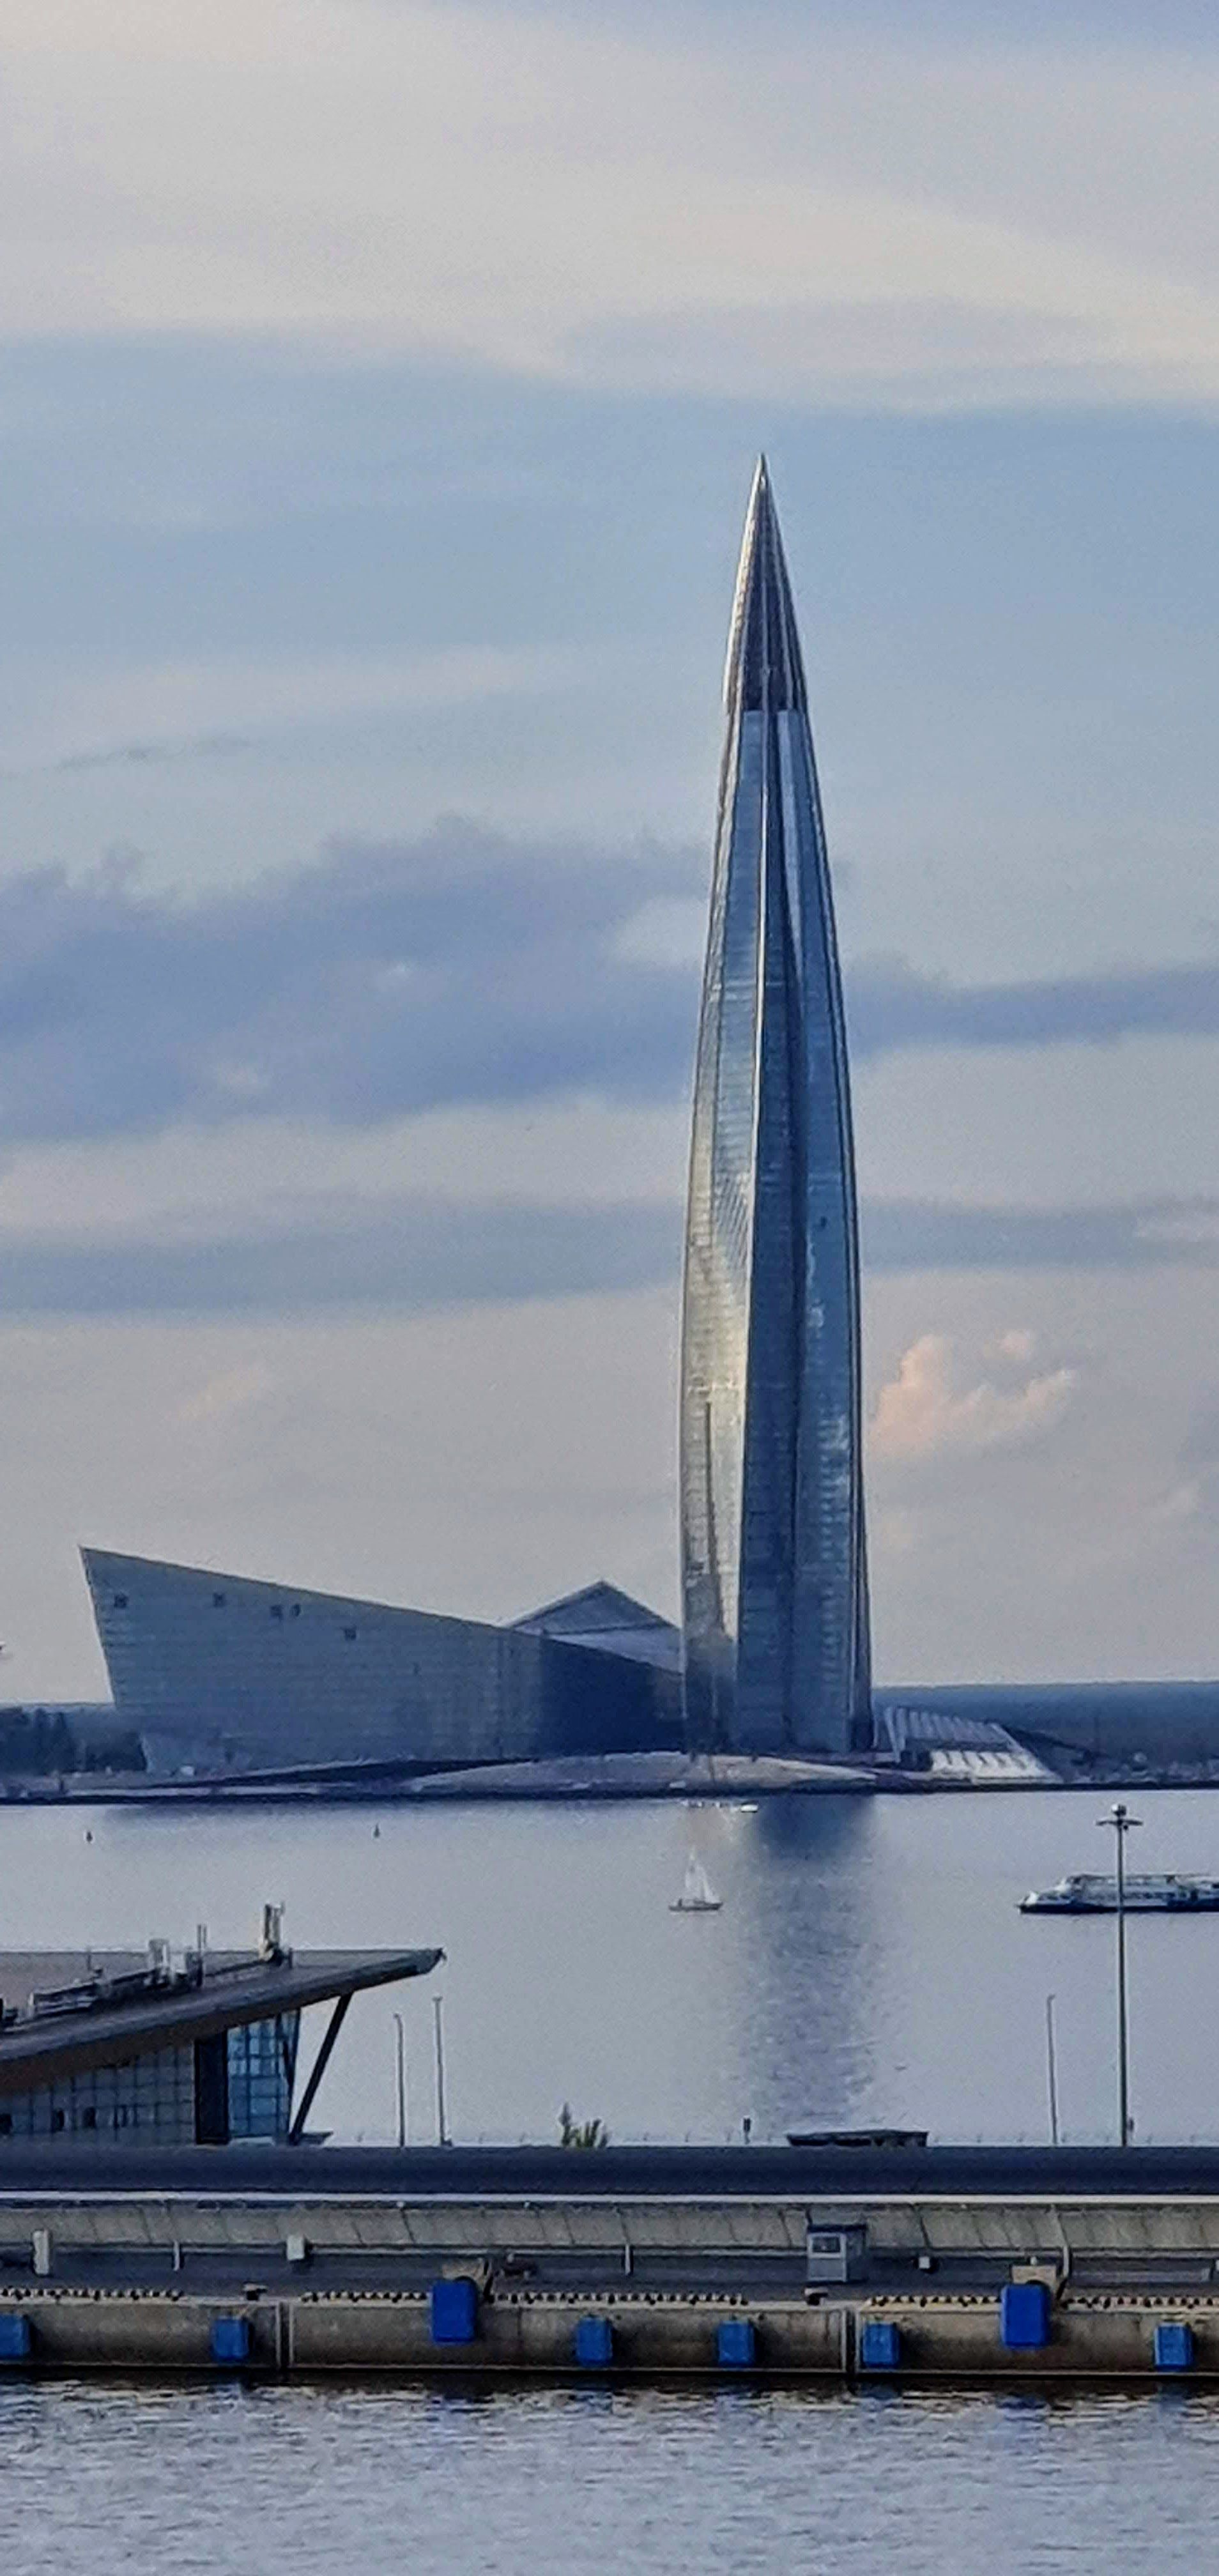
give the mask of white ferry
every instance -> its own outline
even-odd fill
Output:
[[[1130,1874],[1125,1878],[1124,1907],[1127,1912],[1219,1911],[1219,1879],[1164,1873]],[[1021,1913],[1108,1913],[1117,1911],[1117,1881],[1113,1875],[1082,1873],[1064,1877],[1054,1887],[1043,1891],[1030,1891],[1020,1902]]]

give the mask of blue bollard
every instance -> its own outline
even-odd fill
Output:
[[[749,2318],[722,2319],[717,2328],[717,2361],[721,2368],[746,2369],[754,2368],[756,2357],[756,2338],[755,2327]]]
[[[248,2362],[250,2349],[250,2332],[248,2320],[242,2316],[222,2316],[212,2319],[210,2331],[210,2353],[213,2362],[225,2366],[239,2366]]]
[[[873,2319],[863,2322],[859,2340],[859,2365],[865,2371],[894,2371],[900,2366],[900,2332],[897,2323]]]
[[[431,2338],[433,2345],[469,2345],[476,2339],[478,2315],[478,2288],[475,2281],[467,2277],[437,2281],[432,2287],[430,2297],[430,2318]]]
[[[1192,2327],[1184,2321],[1167,2321],[1156,2324],[1154,2331],[1154,2359],[1157,2370],[1172,2372],[1190,2370],[1194,2361],[1194,2339]]]
[[[1000,2301],[1000,2337],[1004,2348],[1012,2350],[1042,2349],[1050,2342],[1050,2293],[1044,2281],[1010,2283],[1003,2286]]]
[[[613,2328],[609,2319],[589,2315],[578,2320],[575,2332],[575,2359],[578,2366],[590,2368],[606,2368],[613,2361]]]

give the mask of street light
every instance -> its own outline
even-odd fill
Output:
[[[446,2110],[444,2041],[443,2026],[443,1996],[433,1996],[433,2006],[435,2029],[436,2112],[437,2122],[437,2144],[443,2147],[449,2144]]]
[[[1099,1826],[1114,1830],[1116,1846],[1116,1936],[1119,2143],[1124,2148],[1130,2144],[1132,2125],[1129,2106],[1128,2027],[1125,1922],[1126,1915],[1125,1840],[1130,1831],[1141,1826],[1142,1820],[1132,1817],[1124,1803],[1118,1801],[1104,1818],[1097,1820]]]
[[[403,2016],[395,2010],[393,2017],[396,2028],[396,2083],[398,2147],[405,2148],[407,2141],[407,2094],[405,2040]]]
[[[1054,2006],[1057,1997],[1052,1992],[1045,1997],[1047,2076],[1048,2103],[1051,2144],[1056,2148],[1059,2143],[1059,2130]]]

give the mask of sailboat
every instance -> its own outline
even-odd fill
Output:
[[[714,1893],[703,1863],[692,1849],[687,1861],[681,1894],[671,1902],[670,1910],[683,1913],[700,1913],[720,1910],[722,1900]]]

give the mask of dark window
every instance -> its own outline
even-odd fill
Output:
[[[222,2031],[194,2044],[195,2143],[207,2145],[228,2145],[230,2136],[228,2073],[228,2032]]]
[[[11,2135],[13,2123],[12,2114],[6,2111],[0,2113],[0,2135],[5,2136]]]
[[[351,1642],[355,1642],[357,1635],[357,1630],[355,1626],[346,1626],[343,1633],[346,1641]]]
[[[50,2124],[52,2132],[62,2132],[65,2126],[65,2113],[61,2108],[52,2109]]]
[[[224,1591],[215,1591],[212,1596],[213,1608],[219,1608],[226,1606],[227,1596]]]
[[[272,1619],[282,1622],[284,1615],[283,1607],[279,1604],[271,1604],[269,1614]]]
[[[301,1606],[298,1602],[291,1605],[290,1616],[297,1619],[301,1614]]]
[[[85,2130],[95,2130],[97,2126],[97,2111],[95,2106],[88,2106],[82,2109],[80,2120],[80,2127]]]
[[[113,1597],[113,1607],[117,1610],[122,1610],[128,1608],[128,1595],[124,1593],[115,1593]]]

